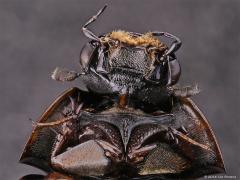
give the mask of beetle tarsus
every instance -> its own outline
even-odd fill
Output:
[[[83,103],[80,103],[78,106],[75,100],[70,96],[69,97],[71,104],[71,110],[70,114],[73,114],[79,116],[81,110],[83,106]]]
[[[43,128],[48,127],[61,125],[66,122],[71,121],[77,118],[77,116],[75,115],[70,116],[65,118],[62,118],[62,119],[51,122],[41,123],[36,123],[36,127],[39,128]]]
[[[177,133],[177,130],[171,127],[169,127],[167,131],[167,134],[170,139],[168,140],[174,141],[175,144],[179,144],[179,141],[177,135],[176,137]]]
[[[69,97],[71,104],[71,109],[73,113],[75,110],[75,108],[76,104],[74,100],[70,95]]]
[[[137,163],[135,162],[139,162],[144,159],[145,156],[152,150],[158,146],[155,144],[150,144],[152,145],[145,146],[135,150],[133,150],[133,152],[128,154],[128,158],[130,159],[130,161]]]
[[[76,109],[76,115],[79,115],[81,110],[83,106],[83,103],[79,104],[79,105]]]
[[[64,68],[62,68],[56,67],[51,76],[52,79],[54,80],[63,82],[68,81],[72,81],[79,77],[80,76],[86,74],[84,73],[79,73],[74,71],[70,71]]]
[[[184,126],[182,125],[180,128],[181,131],[185,134],[189,133],[188,132]]]

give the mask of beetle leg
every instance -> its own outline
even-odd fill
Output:
[[[180,132],[181,131],[185,134],[189,133],[188,132],[184,126],[181,126],[180,128]]]
[[[201,91],[198,86],[197,84],[193,86],[177,87],[170,87],[169,90],[172,91],[173,95],[177,97],[181,97],[185,98],[190,97],[197,94]]]
[[[76,104],[74,100],[72,99],[74,98],[69,97],[71,102],[71,112],[69,112],[73,115],[67,116],[67,114],[63,113],[63,114],[68,117],[66,117],[62,118],[62,119],[51,122],[45,123],[35,123],[35,126],[39,128],[49,127],[54,126],[60,125],[66,122],[70,121],[75,120],[79,117],[81,109],[82,109],[83,105],[83,103],[79,104],[77,108],[75,108],[76,106]]]
[[[71,104],[71,111],[68,113],[72,115],[77,115],[78,116],[79,115],[81,110],[83,106],[83,103],[82,103],[77,106],[77,104],[75,100],[70,96],[69,97]]]
[[[111,144],[105,141],[101,140],[97,140],[97,141],[102,147],[106,152],[105,153],[106,156],[111,158],[112,159],[116,160],[114,161],[118,160],[121,160],[121,155],[122,153],[118,148]],[[117,158],[119,159],[116,159]]]
[[[50,124],[46,123],[48,124],[44,123],[38,123],[34,122],[31,118],[28,119],[32,122],[32,126],[35,127],[42,128],[43,127],[47,127],[53,132],[57,135],[59,134],[63,134],[59,131],[58,131],[52,127],[50,126],[54,126],[57,124],[52,123]]]
[[[71,102],[71,108],[72,112],[74,112],[76,104],[76,103],[72,97],[70,95],[69,98]]]
[[[36,127],[41,128],[49,127],[54,126],[60,125],[66,122],[77,119],[77,116],[75,115],[74,115],[64,118],[61,119],[56,121],[45,123],[36,123]]]
[[[92,32],[88,29],[87,28],[88,26],[96,20],[97,20],[98,17],[102,14],[105,9],[106,9],[107,5],[106,5],[101,9],[99,10],[97,14],[91,17],[85,24],[82,28],[83,34],[87,37],[93,40],[99,41],[100,42],[99,36],[98,38],[93,32]]]
[[[33,121],[32,122],[32,126],[38,128],[44,128],[48,127],[50,130],[56,134],[60,134],[62,132],[58,132],[53,128],[52,127],[52,126],[56,126],[64,123],[72,119],[70,118],[64,118],[60,120],[58,120],[58,122],[41,123],[37,123]]]
[[[66,146],[70,140],[74,138],[74,130],[72,130],[71,126],[68,126],[68,123],[64,123],[62,127],[62,132],[64,133],[59,133],[57,136],[57,140],[54,146],[53,151],[51,155],[51,157],[55,157],[59,152],[60,151],[64,148],[66,148]]]
[[[78,105],[78,108],[77,106],[75,113],[76,111],[76,115],[79,115],[81,110],[83,106],[83,103],[82,103]]]
[[[176,143],[174,144],[178,144],[179,142],[178,137],[176,135],[176,130],[170,127],[169,126],[167,133],[168,137]]]
[[[153,33],[152,31],[152,35],[155,36],[165,36],[165,37],[173,39],[173,42],[171,46],[165,54],[165,56],[170,55],[177,51],[181,46],[182,43],[180,39],[177,37],[169,33],[165,32],[154,31]]]
[[[60,150],[62,146],[64,141],[63,142],[64,138],[64,135],[57,134],[59,135],[56,137],[57,139],[55,144],[54,145],[53,150],[51,156],[51,157],[55,157],[58,153]]]
[[[210,147],[209,147],[206,145],[199,143],[196,141],[192,139],[180,132],[176,130],[173,131],[175,131],[174,134],[180,139],[182,140],[180,141],[188,142],[188,144],[192,144],[193,145],[201,148],[208,151],[211,150]]]
[[[190,138],[186,135],[179,131],[175,129],[170,127],[168,133],[169,135],[174,137],[174,139],[175,143],[179,145],[180,146],[182,146],[183,143],[185,146],[185,147],[192,146],[192,145],[196,147],[200,148],[207,151],[211,151],[210,147],[209,147],[206,145],[200,143]],[[171,134],[173,135],[170,135]]]
[[[60,68],[58,67],[56,68],[55,68],[51,76],[52,79],[58,81],[63,81],[61,82],[68,81],[72,81],[79,77],[80,76],[85,74],[84,72],[80,72],[80,73],[74,71],[70,71],[64,68]]]
[[[74,114],[57,121],[46,123],[37,123],[37,127],[48,127],[57,134],[57,141],[55,145],[54,151],[52,153],[52,157],[56,156],[61,149],[62,151],[62,147],[66,147],[65,146],[67,142],[66,139],[70,139],[74,137],[72,134],[74,134],[72,127],[75,124],[68,124],[68,121],[77,119],[79,115],[83,105],[83,103],[79,104],[77,108],[76,105],[76,103],[73,98],[69,96],[71,102],[71,106],[72,110],[71,114]],[[52,128],[52,126],[56,126],[57,125],[63,125],[63,130],[64,134],[56,132],[55,129]]]
[[[145,146],[141,148],[134,150],[130,153],[128,153],[128,157],[131,161],[136,163],[137,162],[142,161],[144,158],[149,152],[150,151],[157,147],[157,145],[156,144],[152,144],[152,145]]]

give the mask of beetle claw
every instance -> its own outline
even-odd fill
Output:
[[[169,132],[170,137],[173,141],[175,138],[172,132]]]
[[[185,134],[189,133],[188,132],[184,126],[182,125],[180,128],[181,131]]]
[[[179,142],[178,138],[175,138],[175,144],[179,145],[178,144]]]
[[[74,111],[75,109],[75,101],[74,100],[70,95],[69,98],[71,102],[71,110]]]
[[[178,145],[179,141],[176,135],[176,130],[173,128],[169,127],[168,130],[167,135],[168,133],[168,136],[172,142],[173,140],[176,145],[177,143]]]
[[[83,103],[79,104],[76,110],[76,115],[79,115],[81,110],[83,106]]]
[[[69,114],[73,115],[77,115],[78,116],[79,115],[81,110],[83,106],[83,103],[82,103],[78,105],[77,104],[75,100],[70,96],[69,96],[71,107],[71,109],[69,113],[66,113],[66,115]]]

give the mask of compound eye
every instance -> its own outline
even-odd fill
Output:
[[[97,48],[94,44],[93,46],[93,43],[89,42],[90,43],[86,43],[82,49],[80,55],[80,64],[82,68],[85,71],[83,72],[87,72],[89,68],[89,65],[91,61],[93,54],[96,52]]]

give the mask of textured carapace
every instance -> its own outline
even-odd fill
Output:
[[[82,28],[83,32],[91,41],[85,44],[80,53],[80,58],[81,72],[77,73],[70,71],[61,70],[57,68],[52,75],[53,79],[63,81],[70,81],[76,78],[79,78],[87,88],[88,90],[99,93],[104,94],[122,93],[127,91],[129,94],[133,94],[140,89],[144,89],[148,86],[168,87],[177,83],[180,76],[181,70],[180,65],[174,53],[180,48],[181,44],[180,39],[170,33],[155,31],[143,34],[139,33],[122,31],[122,30],[113,31],[104,35],[98,36],[88,29],[88,26],[97,19],[100,14],[105,10],[106,6],[104,6],[101,10],[86,23]],[[173,40],[171,46],[169,47],[158,38],[163,37]]]
[[[152,83],[163,85],[163,86],[176,84],[178,80],[181,72],[179,64],[175,57],[174,52],[180,48],[181,44],[180,39],[173,35],[169,33],[165,32],[149,32],[144,34],[132,32],[128,32],[120,30],[111,32],[101,36],[94,35],[94,33],[87,29],[87,26],[96,20],[99,15],[103,12],[106,6],[98,12],[97,15],[90,19],[83,27],[83,31],[86,36],[92,40],[92,41],[86,44],[82,50],[80,56],[80,64],[84,71],[88,72],[91,67],[96,69],[97,72],[101,74],[105,74],[106,76],[117,68],[120,69],[126,68],[130,69],[134,71],[140,72],[141,77],[141,81],[145,80]],[[168,46],[159,40],[158,36],[164,36],[173,39],[173,42],[170,48],[166,47]],[[130,55],[135,56],[139,54],[138,58],[136,58],[136,63],[131,59],[131,64],[128,60]],[[114,64],[117,65],[113,67],[112,62],[114,57],[115,58],[119,56],[122,57]],[[136,54],[133,55],[133,50]]]
[[[188,97],[194,95],[199,92],[197,86],[191,87],[178,87],[174,86],[178,81],[181,71],[179,63],[174,53],[181,47],[181,41],[177,37],[165,32],[149,32],[144,34],[124,31],[113,31],[104,35],[97,36],[86,27],[96,20],[106,7],[105,6],[83,26],[83,32],[91,41],[85,44],[80,55],[81,73],[57,68],[52,75],[53,79],[61,81],[71,81],[78,77],[89,91],[84,91],[82,86],[68,90],[55,100],[49,108],[45,111],[36,124],[22,154],[20,161],[39,168],[48,173],[46,177],[39,175],[27,175],[23,179],[35,178],[42,179],[95,179],[99,180],[108,179],[163,179],[196,178],[204,175],[224,172],[224,166],[220,151],[213,133],[207,120],[198,108]],[[163,36],[173,40],[172,44],[168,47],[158,36]]]

